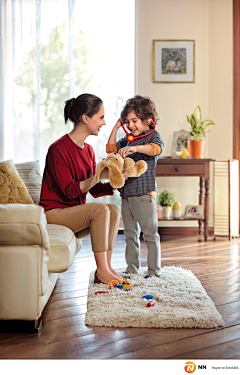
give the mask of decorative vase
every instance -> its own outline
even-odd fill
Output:
[[[181,203],[179,202],[174,202],[172,206],[172,215],[174,219],[179,219],[181,216]]]
[[[171,206],[162,206],[162,217],[165,218],[169,218],[171,214]]]
[[[204,158],[204,153],[206,142],[206,140],[194,141],[196,140],[188,140],[188,146],[189,154],[190,158],[194,158],[199,159]]]
[[[162,211],[163,211],[161,207],[159,208],[157,208],[157,209],[158,220],[161,220],[162,216]]]

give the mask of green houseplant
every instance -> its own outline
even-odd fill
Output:
[[[164,191],[160,192],[157,202],[162,208],[162,216],[165,217],[170,217],[171,211],[171,205],[174,203],[175,199],[175,194],[166,189]]]
[[[207,128],[212,125],[216,125],[215,124],[212,120],[206,119],[208,120],[202,120],[201,110],[199,106],[198,105],[191,116],[191,117],[187,116],[187,120],[191,126],[191,130],[190,133],[193,138],[193,139],[188,141],[188,145],[190,157],[193,158],[203,158],[205,147],[206,142],[203,138],[207,137],[206,136]]]

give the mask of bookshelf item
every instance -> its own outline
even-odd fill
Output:
[[[214,237],[228,237],[230,241],[234,237],[239,237],[239,160],[228,160],[226,161],[214,161]]]

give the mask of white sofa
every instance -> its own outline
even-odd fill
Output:
[[[69,228],[59,225],[47,224],[46,217],[43,208],[35,204],[17,204],[0,204],[0,332],[37,332],[41,326],[41,314],[52,292],[58,278],[58,274],[67,270],[71,267],[75,256],[81,248],[82,241],[76,238],[74,234]]]

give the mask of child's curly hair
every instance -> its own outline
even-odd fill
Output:
[[[154,121],[155,125],[159,119],[154,102],[148,97],[146,96],[135,95],[133,98],[128,99],[121,113],[121,118],[124,123],[125,123],[127,115],[132,111],[135,111],[137,117],[144,121],[144,122],[150,119]]]

